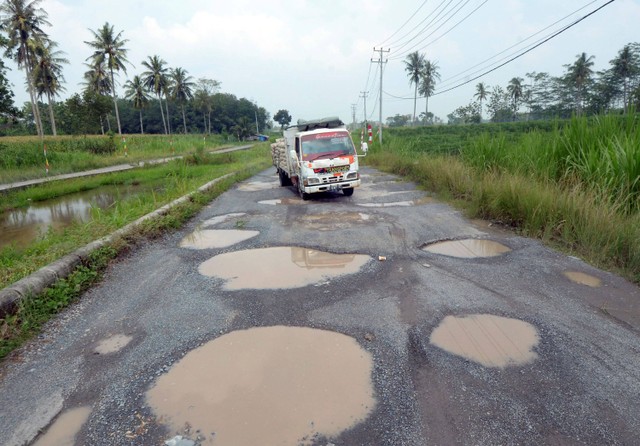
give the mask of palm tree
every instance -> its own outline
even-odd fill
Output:
[[[476,92],[474,96],[479,101],[480,105],[480,121],[482,122],[483,101],[487,99],[488,95],[487,85],[483,82],[481,82],[476,85]]]
[[[19,66],[25,70],[26,81],[30,97],[32,110],[38,135],[43,138],[42,122],[36,96],[35,87],[32,71],[35,64],[35,57],[33,50],[43,41],[48,39],[46,33],[42,30],[42,26],[51,24],[47,21],[48,14],[39,6],[42,0],[5,0],[0,6],[0,28],[7,33],[8,38],[5,55],[15,60]]]
[[[131,101],[133,105],[133,107],[139,110],[139,114],[141,134],[144,134],[142,114],[142,110],[148,105],[149,97],[147,93],[143,82],[139,76],[135,75],[132,80],[127,81],[125,84],[125,98]]]
[[[510,81],[507,87],[507,90],[512,101],[513,116],[513,120],[515,121],[520,99],[523,95],[523,90],[522,83],[523,79],[518,77],[513,77]]]
[[[66,58],[62,57],[63,52],[55,49],[57,45],[55,42],[48,40],[43,45],[36,48],[35,51],[37,63],[33,71],[34,81],[38,98],[46,95],[48,102],[49,113],[53,136],[57,136],[56,126],[52,101],[52,97],[58,96],[61,91],[64,91],[62,84],[64,80],[62,73],[62,64],[68,64],[69,62]]]
[[[182,115],[183,119],[184,133],[187,134],[187,128],[185,110],[185,103],[189,100],[193,98],[193,89],[195,85],[191,76],[188,76],[187,71],[179,67],[171,71],[172,83],[172,96],[181,106]]]
[[[109,71],[111,80],[111,90],[113,98],[119,134],[122,134],[115,86],[114,71],[123,71],[126,75],[126,70],[125,63],[129,63],[126,58],[127,50],[124,46],[128,41],[127,39],[122,39],[122,31],[115,35],[114,30],[114,26],[107,22],[101,28],[96,31],[90,30],[93,35],[94,41],[84,42],[95,50],[93,55],[87,59],[93,59],[95,65],[101,64],[104,60]]]
[[[148,70],[142,73],[142,82],[147,90],[156,94],[160,104],[160,108],[165,134],[168,134],[167,126],[162,105],[162,95],[168,82],[167,77],[167,69],[165,66],[166,62],[155,54],[154,56],[148,56],[148,60],[141,63]]]
[[[98,62],[94,62],[94,65],[84,64],[90,69],[84,73],[84,80],[85,90],[98,96],[108,96],[112,90],[111,78],[108,71],[104,60]],[[101,113],[99,117],[102,134],[104,134],[104,129],[103,116]],[[109,131],[111,130],[110,126],[110,122],[107,115],[107,122]]]
[[[593,60],[594,56],[587,57],[586,53],[584,52],[576,56],[577,60],[571,65],[564,65],[568,68],[567,79],[570,84],[575,87],[576,93],[576,111],[579,116],[581,114],[583,103],[583,96],[585,88],[593,73],[592,67],[594,64]]]
[[[612,64],[612,71],[615,78],[623,81],[623,110],[626,115],[628,105],[629,79],[640,71],[640,58],[638,54],[638,45],[627,44],[619,52],[617,57],[609,62]]]
[[[424,66],[425,60],[425,56],[417,52],[415,52],[408,54],[404,62],[405,64],[405,71],[406,71],[410,81],[410,85],[415,84],[414,97],[413,124],[415,124],[416,109],[418,88]]]
[[[436,62],[432,62],[428,60],[425,60],[422,72],[421,73],[421,80],[419,89],[419,93],[426,97],[425,124],[428,119],[428,107],[429,97],[434,94],[436,81],[440,79],[439,68]]]

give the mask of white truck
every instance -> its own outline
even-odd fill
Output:
[[[294,186],[303,200],[309,199],[311,194],[315,193],[333,191],[341,191],[347,196],[351,196],[361,182],[358,167],[358,157],[363,155],[358,155],[350,135],[343,122],[338,118],[325,118],[320,120],[306,121],[298,121],[298,124],[290,126],[284,130],[284,138],[278,140],[271,146],[273,163],[277,170],[281,186]]]

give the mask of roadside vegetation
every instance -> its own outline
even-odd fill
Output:
[[[470,217],[488,219],[513,228],[520,234],[539,238],[569,253],[576,255],[597,266],[619,273],[640,284],[640,127],[637,115],[631,113],[625,116],[580,117],[565,121],[551,122],[427,127],[407,129],[395,129],[387,132],[383,149],[375,143],[366,161],[375,167],[405,176],[465,209]]]
[[[119,137],[112,134],[103,136],[96,135],[88,136],[69,136],[47,137],[43,141],[36,137],[0,137],[0,183],[5,183],[46,177],[44,150],[46,146],[46,160],[49,164],[49,176],[87,170],[121,164],[135,163],[151,159],[191,154],[200,149],[211,151],[226,145],[233,146],[236,142],[228,143],[222,135],[210,135],[206,137],[202,135],[129,135]]]

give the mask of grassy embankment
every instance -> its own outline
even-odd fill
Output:
[[[13,247],[0,250],[0,288],[24,277],[39,268],[96,239],[113,232],[138,218],[220,176],[233,172],[237,174],[216,184],[209,192],[196,194],[191,201],[175,207],[163,217],[145,222],[136,232],[95,253],[87,263],[79,267],[66,279],[59,281],[40,296],[32,296],[22,301],[16,314],[0,320],[0,359],[35,334],[46,320],[66,306],[100,278],[100,273],[113,257],[143,240],[157,236],[168,230],[178,227],[214,198],[237,182],[247,178],[266,168],[270,165],[268,144],[260,144],[250,150],[216,155],[207,155],[200,151],[181,160],[162,165],[152,166],[125,172],[52,183],[8,194],[4,198],[3,203],[19,206],[29,198],[33,200],[51,198],[108,184],[123,185],[135,183],[144,186],[151,186],[147,192],[125,198],[106,210],[94,209],[91,222],[73,224],[61,232],[51,231],[24,249]],[[152,187],[160,184],[164,186],[159,191]]]
[[[204,139],[202,135],[124,135],[124,141],[118,135],[106,136],[66,136],[50,137],[43,139],[47,149],[47,156],[50,166],[49,175],[54,175],[93,169],[119,164],[134,163],[144,160],[192,153],[200,147],[208,151],[225,143],[220,135],[211,135]],[[45,160],[43,150],[43,141],[36,137],[0,137],[0,183],[5,183],[45,177]],[[125,157],[125,142],[127,151]]]
[[[583,258],[594,265],[620,274],[640,284],[640,122],[635,115],[625,117],[605,116],[594,118],[578,118],[565,122],[522,123],[494,125],[447,126],[387,131],[383,151],[375,144],[366,160],[376,167],[406,176],[442,197],[463,207],[469,216],[499,221],[511,226],[523,235],[540,238],[556,247]]]

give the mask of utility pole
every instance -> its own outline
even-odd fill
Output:
[[[352,130],[355,130],[356,128],[356,112],[357,104],[351,104],[352,118]]]
[[[379,60],[371,60],[371,62],[380,63],[380,82],[379,105],[379,141],[382,146],[382,131],[383,127],[382,114],[382,108],[383,86],[383,69],[384,65],[388,60],[383,58],[383,53],[389,53],[391,49],[384,50],[383,48],[377,49],[374,46],[373,50],[380,53]]]
[[[367,91],[363,91],[359,92],[361,93],[360,97],[364,99],[364,118],[365,128],[367,125],[367,113],[366,102],[367,96],[369,92]]]

